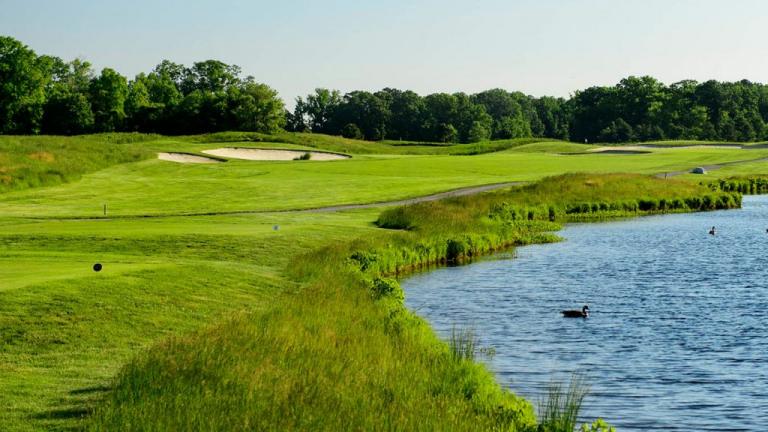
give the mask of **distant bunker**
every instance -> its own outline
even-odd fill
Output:
[[[204,164],[211,164],[224,162],[222,160],[184,153],[172,153],[162,152],[158,154],[158,159],[172,162],[181,163]]]
[[[310,161],[331,161],[336,160],[349,159],[350,156],[342,154],[326,152],[297,150],[273,149],[245,148],[231,147],[233,148],[222,148],[210,150],[204,150],[203,153],[225,158],[260,161],[287,161],[305,159],[308,153]]]
[[[610,154],[622,154],[626,155],[633,154],[645,154],[652,153],[647,148],[636,146],[622,146],[618,147],[614,146],[606,146],[604,147],[600,147],[588,150],[589,153]]]

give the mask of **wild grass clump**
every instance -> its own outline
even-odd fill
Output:
[[[454,326],[451,331],[451,334],[448,342],[452,356],[457,361],[474,361],[476,352],[478,351],[478,338],[474,328],[458,328]]]
[[[575,374],[571,379],[567,389],[559,382],[552,382],[548,389],[547,397],[540,402],[538,409],[538,425],[533,429],[537,432],[573,432],[577,430],[581,409],[590,389],[583,375]],[[600,418],[589,424],[582,424],[578,430],[582,432],[615,432],[614,428]]]
[[[716,182],[712,182],[707,185],[712,189],[716,191],[733,192],[750,195],[764,194],[768,193],[768,178],[762,177],[733,177],[726,179],[722,179]]]
[[[589,392],[589,387],[586,383],[584,377],[577,375],[572,378],[567,389],[564,389],[562,383],[557,382],[551,383],[548,390],[548,394],[546,399],[540,403],[538,415],[539,419],[539,426],[538,430],[542,432],[572,432],[576,429],[578,422],[578,417],[584,400]]]

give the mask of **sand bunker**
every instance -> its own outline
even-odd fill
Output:
[[[645,147],[637,146],[605,146],[586,150],[591,153],[612,154],[643,154],[650,153],[649,149]]]
[[[221,149],[205,150],[203,153],[226,158],[263,161],[286,161],[295,160],[308,153],[311,161],[327,161],[344,159],[348,159],[349,156],[340,154],[323,152],[295,150],[269,149],[245,148],[219,148]]]
[[[217,163],[221,163],[222,161],[215,159],[202,156],[198,156],[189,154],[181,153],[168,153],[162,152],[158,154],[158,159],[166,161],[181,163],[209,164]]]

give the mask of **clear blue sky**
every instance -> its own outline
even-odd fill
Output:
[[[448,0],[394,0],[385,2],[342,0],[319,2],[288,0],[257,1],[143,0],[122,1],[68,0],[0,0],[0,34],[16,37],[40,54],[56,55],[68,61],[78,56],[91,62],[97,70],[110,66],[129,77],[152,68],[163,59],[186,64],[212,58],[242,66],[243,71],[278,90],[287,103],[319,86],[345,91],[357,89],[377,90],[386,86],[414,90],[422,94],[440,91],[473,92],[498,87],[537,95],[568,96],[572,91],[594,85],[609,85],[628,75],[652,75],[667,83],[687,79],[750,80],[768,83],[768,2],[757,0],[636,0],[484,0],[457,2]]]

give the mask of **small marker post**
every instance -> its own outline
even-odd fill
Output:
[[[103,214],[106,218],[107,214],[107,205],[105,202],[103,205]]]

